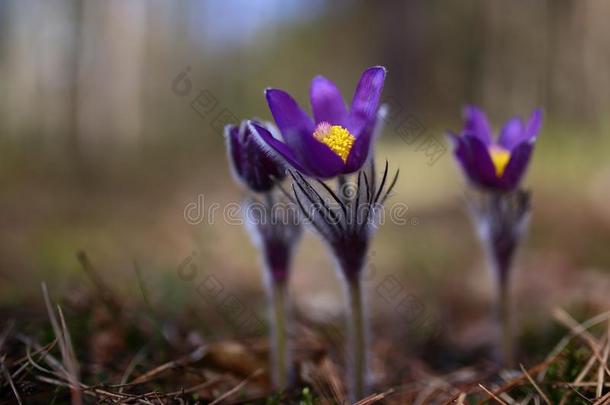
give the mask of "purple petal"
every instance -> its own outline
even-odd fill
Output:
[[[268,145],[270,148],[269,152],[282,158],[297,170],[308,176],[323,178],[328,178],[333,177],[342,172],[344,164],[340,157],[333,152],[329,147],[318,141],[311,135],[306,135],[300,136],[297,134],[290,136],[293,142],[292,144],[284,143],[273,137],[269,131],[259,125],[253,124],[254,128],[259,135],[264,144]]]
[[[347,115],[346,107],[340,91],[333,82],[322,76],[317,76],[312,81],[310,91],[310,98],[315,122],[318,123],[325,121],[333,125],[340,125],[344,126]]]
[[[330,148],[313,137],[314,127],[313,122],[290,95],[280,90],[268,89],[266,93],[267,100],[272,113],[286,143],[293,152],[294,159],[305,169],[304,173],[315,177],[326,178],[335,176],[343,170],[344,164],[340,157],[333,152]]]
[[[517,145],[524,141],[525,135],[524,127],[523,122],[520,117],[515,117],[508,120],[501,130],[498,141],[499,145],[506,149],[510,151]]]
[[[542,109],[537,107],[532,113],[528,121],[525,131],[525,140],[529,140],[536,137],[541,128],[542,124]]]
[[[297,156],[289,146],[277,139],[264,127],[257,123],[250,121],[248,124],[253,134],[255,134],[255,139],[266,152],[285,161],[297,170],[307,175],[311,175],[311,172],[299,161]]]
[[[468,157],[468,151],[466,150],[467,146],[463,140],[463,137],[458,135],[451,131],[447,131],[447,135],[454,148],[454,155],[456,159],[460,165],[466,176],[469,178],[471,177],[471,172]]]
[[[495,174],[495,169],[486,145],[477,137],[473,135],[466,135],[459,138],[459,143],[458,148],[454,151],[456,157],[460,162],[469,179],[474,183],[484,187],[494,188],[499,186],[500,181]]]
[[[275,89],[267,89],[265,92],[267,102],[275,121],[285,140],[289,145],[292,144],[291,136],[303,136],[305,133],[311,135],[314,130],[314,125],[310,117],[302,110],[294,99],[287,93],[281,90]]]
[[[486,145],[490,145],[492,141],[491,130],[490,125],[484,112],[474,106],[469,105],[465,107],[463,113],[465,122],[463,132],[472,134],[481,140]]]
[[[371,152],[371,146],[380,129],[379,127],[383,122],[387,113],[387,106],[380,106],[375,120],[370,122],[364,129],[354,142],[346,163],[346,167],[344,173],[351,173],[360,169],[366,162]]]
[[[357,137],[363,129],[369,125],[368,123],[375,120],[380,98],[384,83],[386,72],[384,67],[377,66],[366,69],[362,74],[354,94],[349,114],[349,122],[348,129],[353,135]]]
[[[319,145],[319,147],[312,148],[309,150],[315,150],[315,153],[309,154],[307,156],[308,160],[308,164],[313,174],[311,176],[323,179],[334,177],[343,172],[345,167],[343,160],[329,148],[325,145],[319,142],[312,137],[313,141]]]
[[[282,133],[286,142],[293,151],[297,158],[297,160],[307,167],[310,176],[322,178],[328,178],[333,177],[342,172],[345,166],[342,159],[326,145],[314,138],[313,133],[292,132]]]
[[[515,189],[518,185],[526,170],[530,159],[534,144],[530,141],[526,141],[516,146],[511,153],[511,157],[502,177],[503,186],[507,191]]]

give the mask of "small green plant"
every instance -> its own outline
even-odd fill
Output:
[[[304,387],[301,393],[301,397],[299,400],[299,405],[314,405],[314,399],[313,395],[308,387]]]
[[[589,349],[575,344],[570,344],[565,350],[561,359],[549,366],[546,378],[549,381],[561,382],[574,381],[580,373],[592,354]],[[580,397],[571,389],[561,386],[550,385],[548,393],[551,401],[558,403],[567,395],[571,395],[570,400],[572,404],[584,404],[588,403],[584,399]]]

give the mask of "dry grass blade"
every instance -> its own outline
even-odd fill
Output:
[[[601,397],[602,395],[604,384],[605,375],[603,366],[606,366],[608,363],[608,359],[610,348],[610,322],[607,328],[607,332],[605,341],[605,345],[602,356],[603,362],[599,367],[598,370],[596,393],[596,397]]]
[[[49,318],[55,335],[59,345],[62,356],[63,364],[67,372],[67,378],[70,382],[71,393],[72,397],[72,404],[78,405],[82,404],[82,397],[80,389],[80,384],[78,375],[78,365],[74,353],[69,332],[66,325],[61,309],[58,307],[61,324],[57,319],[56,315],[53,309],[46,285],[43,282],[42,286],[43,294]]]
[[[385,392],[371,395],[355,403],[354,405],[369,405],[382,400],[393,393],[394,391],[395,390],[391,389]]]
[[[122,393],[128,381],[136,367],[144,358],[146,350],[145,348],[141,348],[136,354],[129,363],[126,368],[124,372],[120,381],[121,386],[119,389],[119,393]]]
[[[33,358],[31,352],[31,346],[27,344],[26,349],[26,354],[29,366],[30,365],[39,371],[53,375],[59,377],[62,375],[66,375],[68,373],[62,367],[58,367],[61,371],[61,373],[58,373],[50,369],[45,368],[36,362]],[[52,359],[52,357],[47,352],[43,354],[42,358],[46,358],[44,359],[47,360],[47,356]]]
[[[78,379],[79,371],[79,367],[74,350],[70,334],[62,311],[60,306],[58,304],[57,309],[60,320],[61,329],[65,344],[65,351],[67,354],[67,358],[65,359],[68,370]]]
[[[23,404],[22,403],[21,398],[19,394],[11,376],[5,365],[4,357],[0,357],[0,367],[2,371],[2,373],[8,382],[19,405]]]
[[[591,356],[583,368],[574,380],[572,385],[576,386],[577,385],[583,381],[584,379],[589,373],[596,361],[595,355],[591,355]]]
[[[209,380],[191,387],[190,388],[184,389],[170,393],[164,395],[164,397],[174,397],[174,396],[186,394],[194,392],[199,390],[203,388],[206,388],[222,380],[221,376],[217,376]]]
[[[505,392],[501,394],[500,393],[499,398],[506,402],[510,405],[517,404],[517,403],[509,394]],[[537,400],[536,402],[538,402]]]
[[[250,379],[257,377],[263,373],[263,369],[259,369],[257,370],[234,387],[217,398],[208,405],[215,405],[219,404],[226,399],[230,397],[234,394],[240,390],[248,383]]]
[[[346,402],[343,385],[337,368],[330,358],[325,357],[316,363],[309,361],[303,363],[301,371],[303,379],[312,385],[314,389],[320,396],[320,404],[342,404]]]
[[[20,333],[16,333],[15,338],[25,345],[36,348],[34,355],[38,354],[42,352],[49,352],[54,349],[57,344],[57,339],[55,339],[43,347],[43,346],[38,345],[29,337]],[[28,360],[25,356],[18,360],[17,360],[16,364],[22,363]]]
[[[89,387],[81,384],[80,387],[82,391],[87,395],[92,396],[99,400],[98,396],[104,397],[104,399],[112,398],[115,403],[117,399],[121,403],[125,403],[134,401],[141,403],[150,404],[150,401],[143,400],[137,396],[132,395],[128,394],[119,394],[115,393],[96,387]],[[40,376],[35,377],[40,381],[53,385],[69,388],[73,388],[73,386],[68,382],[51,378]]]
[[[610,392],[608,393],[602,397],[601,397],[593,404],[596,405],[606,405],[610,403]]]
[[[136,384],[140,384],[149,381],[154,378],[159,374],[167,370],[175,368],[182,367],[188,364],[196,362],[202,359],[204,355],[208,352],[208,348],[205,346],[203,346],[198,348],[189,354],[178,359],[163,364],[153,369],[138,377],[130,383],[131,385]]]
[[[88,276],[98,292],[101,300],[113,313],[117,313],[121,310],[121,306],[118,304],[118,300],[114,296],[112,291],[99,275],[97,270],[92,264],[85,251],[77,251],[77,258],[83,270]]]
[[[0,352],[1,354],[4,343],[10,335],[11,334],[14,327],[14,322],[13,320],[9,320],[6,326],[0,335]]]
[[[547,366],[551,364],[554,359],[562,352],[572,339],[588,329],[598,324],[610,320],[610,311],[608,311],[587,320],[579,325],[577,328],[571,329],[570,334],[561,339],[561,340],[550,353],[547,357],[547,359],[545,362]],[[537,380],[541,382],[546,373],[547,367],[538,375]]]
[[[329,357],[325,357],[322,361],[320,365],[320,371],[322,375],[325,379],[332,392],[332,397],[340,403],[343,403],[345,399],[345,390],[341,379],[335,363],[331,361]]]
[[[523,365],[519,365],[522,371],[529,381],[534,387],[541,397],[547,404],[551,405],[551,403],[547,396],[536,383],[527,371]]]
[[[569,388],[582,399],[587,402],[590,403],[592,403],[592,401],[588,398],[582,394],[574,387],[570,385],[568,385]]]
[[[339,403],[336,398],[332,388],[329,388],[325,382],[319,375],[316,371],[317,369],[316,365],[311,361],[307,361],[302,364],[301,371],[303,379],[310,384],[320,397],[320,404],[324,405],[328,404]]]
[[[56,376],[67,375],[67,372],[61,363],[50,354],[51,350],[53,350],[58,343],[57,338],[44,347],[42,347],[27,336],[18,334],[17,339],[24,343],[26,347],[26,355],[24,361],[26,365],[30,365],[42,372],[48,373]],[[40,355],[40,360],[44,359],[55,371],[43,367],[36,362],[33,358],[34,355]],[[33,346],[36,350],[32,353],[32,348]]]
[[[561,386],[584,387],[597,387],[597,382],[582,382],[578,383],[562,382],[551,382],[549,383],[557,386]],[[610,387],[610,383],[604,383],[604,387]]]
[[[479,384],[478,386],[493,399],[497,401],[499,403],[503,405],[508,405],[508,403],[507,403],[500,398],[495,394],[486,388],[483,384]]]
[[[604,360],[600,351],[601,350],[601,346],[597,340],[585,329],[581,331],[578,335],[588,344],[596,358],[600,362],[600,366],[610,375],[610,369],[608,369],[606,362]],[[558,308],[554,313],[555,318],[566,326],[571,329],[578,329],[581,325],[575,320],[566,312]]]
[[[457,375],[465,375],[472,372],[473,379],[465,384],[460,384],[460,388],[455,390],[457,391],[443,402],[443,405],[448,405],[452,404],[458,400],[461,394],[464,394],[465,398],[469,392],[477,388],[479,383],[481,383],[486,380],[494,374],[488,371],[482,374],[478,374],[473,370],[469,367],[467,367],[456,371]]]
[[[37,350],[32,354],[31,348],[32,346],[30,339],[23,336],[17,333],[16,338],[25,344],[26,348],[26,355],[20,359],[13,362],[13,366],[20,365],[18,369],[12,373],[11,377],[14,379],[18,378],[21,374],[31,366],[38,368],[55,375],[54,371],[45,369],[38,365],[33,359],[32,355],[37,355],[42,353],[41,358],[47,354],[51,350],[55,347],[57,341],[55,340],[39,350]]]
[[[525,374],[510,381],[503,386],[495,390],[495,395],[500,395],[519,385],[527,379]],[[543,362],[529,369],[528,372],[531,375],[543,371],[559,357],[559,352],[552,357],[548,358]],[[481,401],[477,404],[481,405],[485,401]]]

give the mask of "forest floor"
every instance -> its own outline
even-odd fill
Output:
[[[163,319],[148,305],[136,308],[124,305],[82,251],[78,257],[91,284],[75,291],[59,305],[53,302],[44,284],[41,293],[42,307],[23,307],[3,314],[0,332],[0,403],[49,404],[61,403],[224,404],[347,404],[345,396],[342,329],[329,324],[314,323],[298,312],[291,330],[294,374],[292,388],[280,393],[273,392],[270,383],[268,364],[269,348],[265,330],[238,338],[205,338],[194,326],[197,314],[188,311],[179,319]],[[553,310],[555,343],[549,353],[531,355],[539,343],[520,337],[519,365],[510,369],[498,367],[488,346],[474,344],[468,352],[451,344],[448,336],[455,331],[443,329],[413,342],[415,347],[397,346],[396,338],[379,333],[372,346],[370,374],[373,380],[371,395],[361,400],[357,404],[468,404],[489,403],[512,404],[610,404],[610,372],[608,368],[610,347],[610,312],[602,313],[580,322],[562,309]],[[143,284],[140,292],[146,301],[146,288]],[[373,330],[376,326],[384,320],[374,320]]]

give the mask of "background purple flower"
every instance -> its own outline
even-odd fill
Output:
[[[378,117],[380,96],[382,91],[386,72],[385,68],[377,66],[364,70],[356,89],[348,112],[340,92],[334,83],[321,76],[314,77],[311,84],[310,97],[314,119],[308,116],[288,93],[278,89],[266,89],[265,94],[269,107],[285,142],[276,139],[269,131],[261,130],[259,125],[254,127],[263,142],[276,154],[305,175],[321,178],[329,178],[342,174],[352,173],[360,169],[368,158],[376,125],[379,121]]]
[[[284,166],[278,161],[268,155],[255,140],[250,128],[244,120],[239,127],[234,125],[227,125],[225,129],[225,134],[230,165],[236,178],[250,190],[256,192],[266,192],[272,189],[276,181],[283,179],[286,175]]]
[[[464,111],[464,127],[459,136],[452,132],[448,133],[455,146],[454,154],[470,182],[482,188],[498,191],[511,191],[517,188],[527,168],[535,141],[542,124],[542,113],[541,109],[534,110],[526,124],[520,117],[513,117],[505,123],[500,132],[498,139],[494,141],[490,125],[484,112],[473,106],[467,106]]]

